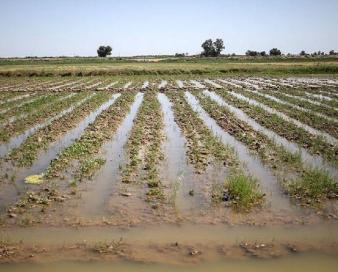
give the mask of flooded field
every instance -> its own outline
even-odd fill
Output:
[[[0,271],[42,271],[47,270],[92,271],[111,271],[112,266],[119,271],[245,271],[335,271],[338,260],[338,79],[319,77],[264,77],[188,78],[94,77],[0,78]]]

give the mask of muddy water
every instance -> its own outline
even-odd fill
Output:
[[[207,79],[205,79],[204,82],[205,82],[213,87],[218,89],[223,88],[222,86],[211,80]]]
[[[229,79],[229,81],[233,83],[242,85],[243,86],[255,89],[257,90],[262,88],[258,86],[258,85],[250,83],[245,80],[239,80],[233,79]]]
[[[146,81],[142,83],[144,84],[141,86],[141,89],[145,89],[149,87],[149,81]]]
[[[196,80],[192,80],[188,81],[193,85],[193,87],[200,89],[207,88],[205,86],[198,81]]]
[[[164,80],[162,80],[159,85],[158,88],[158,89],[162,89],[166,87],[168,83],[168,81]]]
[[[118,81],[113,81],[115,82],[112,82],[105,86],[104,86],[96,89],[99,90],[108,90],[117,84],[118,84]]]
[[[119,173],[119,166],[123,163],[124,152],[123,148],[128,138],[128,135],[132,128],[133,123],[143,99],[143,93],[138,93],[133,104],[132,105],[130,111],[117,130],[112,140],[105,144],[102,148],[102,152],[106,161],[105,165],[101,169],[93,178],[93,183],[86,183],[86,186],[81,194],[81,199],[70,204],[67,208],[70,215],[75,216],[95,218],[111,214],[107,206],[107,202],[117,185]]]
[[[0,211],[5,211],[6,207],[10,204],[15,202],[20,195],[29,188],[34,188],[34,185],[28,185],[24,183],[25,177],[35,174],[41,174],[48,166],[51,161],[64,149],[71,145],[82,133],[89,124],[92,123],[99,114],[113,104],[120,94],[114,94],[110,100],[103,104],[96,110],[83,119],[76,127],[68,131],[65,135],[55,142],[50,145],[46,151],[42,151],[38,156],[38,158],[31,167],[27,168],[15,169],[12,167],[5,171],[11,175],[15,170],[15,182],[11,184],[3,184],[0,201]],[[92,95],[86,98],[89,99]]]
[[[296,246],[305,243],[311,246],[324,248],[328,245],[338,243],[338,231],[337,224],[327,224],[302,226],[284,226],[264,227],[244,226],[206,225],[187,224],[181,225],[141,226],[130,228],[99,227],[59,228],[46,227],[36,228],[21,228],[1,229],[0,238],[13,242],[21,242],[25,245],[39,245],[45,247],[56,246],[60,247],[82,243],[93,245],[99,242],[116,241],[122,238],[124,242],[135,247],[149,245],[149,248],[144,247],[145,251],[150,250],[141,255],[141,262],[133,261],[106,262],[76,263],[54,263],[40,266],[26,263],[21,265],[11,264],[4,264],[0,266],[0,271],[89,271],[206,271],[298,271],[336,271],[338,260],[334,252],[332,255],[316,252],[302,253],[276,258],[263,259],[246,257],[237,253],[213,251],[212,246],[217,245],[237,245],[242,242],[253,243],[261,243],[292,244]],[[153,250],[151,252],[152,245],[167,247],[176,242],[180,245],[190,245],[204,248],[201,258],[188,256],[186,251],[176,254],[170,250],[166,258],[157,258],[161,251],[157,253]],[[79,255],[83,260],[87,255]]]
[[[202,108],[196,98],[191,94],[191,93],[187,92],[185,94],[188,102],[195,112],[199,113],[200,117],[205,123],[222,142],[226,145],[232,146],[237,153],[240,160],[244,165],[247,169],[249,173],[258,179],[261,188],[263,192],[267,194],[267,199],[266,201],[270,206],[272,210],[277,211],[287,210],[288,211],[295,210],[297,207],[292,206],[286,196],[282,194],[281,189],[278,184],[277,178],[266,168],[264,166],[257,156],[251,155],[249,151],[246,146],[224,131],[221,127],[217,125],[216,121],[211,118]]]
[[[183,81],[179,80],[176,80],[176,85],[177,83],[178,88],[184,88],[184,84]]]
[[[278,115],[280,117],[286,121],[290,122],[298,127],[303,129],[313,135],[322,137],[329,143],[334,145],[338,145],[338,140],[327,133],[320,131],[317,130],[295,119],[291,118],[285,114],[278,111],[259,102],[255,100],[246,97],[238,93],[232,91],[228,93],[230,94],[237,98],[245,101],[252,105],[258,106],[260,107],[269,113]]]
[[[124,243],[133,245],[135,248],[144,246],[144,251],[141,258],[142,262],[124,261],[110,263],[101,262],[83,263],[65,264],[48,264],[48,271],[62,267],[62,271],[90,271],[94,270],[103,271],[228,271],[306,271],[331,271],[336,271],[338,260],[336,255],[314,253],[300,253],[277,258],[264,259],[245,257],[239,253],[219,252],[219,246],[237,245],[242,242],[253,243],[260,243],[291,244],[296,245],[305,243],[311,246],[324,247],[338,242],[337,224],[328,224],[305,226],[285,226],[267,227],[210,225],[184,224],[186,225],[170,225],[142,226],[124,229],[111,227],[62,228],[15,228],[1,231],[0,238],[14,242],[21,242],[25,245],[38,245],[48,248],[55,245],[59,247],[84,243],[88,245],[94,245],[99,242],[116,241],[122,238]],[[161,252],[161,246],[165,248],[176,242],[180,245],[189,245],[194,248],[203,248],[201,258],[194,259],[184,251],[177,254],[171,249],[165,258],[160,258]],[[27,264],[20,266],[12,265],[0,265],[0,271],[31,271],[40,271],[35,267]],[[152,248],[159,247],[159,252],[155,252]],[[82,259],[86,258],[86,254],[78,256]]]
[[[131,86],[133,82],[127,82],[123,87],[124,89],[128,89],[130,86],[131,88]]]
[[[293,108],[298,110],[301,111],[309,113],[333,122],[338,122],[338,119],[329,117],[325,115],[299,106],[282,100],[278,98],[277,97],[262,93],[257,91],[245,90],[246,91],[259,95],[274,101],[280,104],[286,105]]]
[[[279,136],[277,133],[262,126],[253,119],[251,118],[241,110],[225,102],[220,96],[213,92],[207,91],[202,92],[208,96],[218,104],[227,108],[239,119],[245,122],[249,125],[255,130],[260,132],[265,135],[276,143],[284,147],[285,149],[293,154],[300,154],[303,163],[313,168],[318,168],[323,169],[328,172],[332,176],[338,178],[338,170],[334,166],[327,162],[320,156],[313,156],[306,151],[303,147],[301,147],[295,143],[289,141],[283,137]]]
[[[186,154],[186,141],[174,119],[174,116],[169,99],[163,94],[159,94],[158,98],[161,104],[162,110],[164,114],[164,119],[166,139],[164,147],[165,160],[161,170],[161,179],[164,184],[170,188],[172,201],[179,216],[180,215],[187,216],[199,213],[202,209],[207,208],[211,198],[210,195],[210,188],[208,188],[208,183],[213,182],[219,183],[223,182],[226,174],[225,174],[223,169],[217,169],[221,171],[215,171],[216,169],[211,167],[203,174],[198,176],[194,174],[194,170],[190,164],[188,164]],[[189,195],[190,190],[194,192],[194,196],[193,197]]]
[[[257,84],[263,85],[265,87],[274,88],[274,89],[278,88],[278,86],[274,84],[271,84],[273,81],[265,79],[266,78],[252,78],[254,79],[250,79],[249,81],[254,83]]]
[[[103,104],[98,108],[87,116],[80,122],[78,123],[76,127],[70,130],[63,136],[58,140],[50,145],[47,151],[39,154],[38,158],[34,164],[29,170],[24,171],[23,177],[34,174],[40,174],[49,164],[51,160],[55,158],[57,154],[58,154],[64,149],[71,145],[77,138],[79,138],[88,125],[92,123],[98,115],[111,106],[120,95],[121,94],[114,94],[108,101]],[[89,98],[94,95],[91,95],[87,98]]]
[[[333,90],[316,90],[315,92],[329,97],[335,100],[336,102],[338,98],[338,93],[337,93]]]
[[[307,92],[305,92],[305,94],[306,96],[321,100],[322,101],[325,103],[325,99],[327,101],[331,101],[336,100],[336,99],[320,94],[315,94]]]
[[[37,93],[31,93],[29,94],[19,95],[12,98],[1,101],[0,100],[0,105],[10,102],[11,102],[23,99],[24,98],[26,98],[36,94]]]
[[[308,272],[331,272],[335,271],[338,265],[338,259],[334,256],[313,253],[309,254],[304,254],[296,256],[290,256],[276,259],[266,260],[253,259],[242,261],[244,260],[229,259],[213,262],[207,262],[202,264],[178,266],[172,265],[150,264],[139,262],[121,262],[112,264],[108,262],[79,264],[80,263],[65,263],[42,265],[0,265],[0,271],[17,272],[38,272],[47,271],[84,272],[91,271],[104,272],[118,271],[125,272],[151,272],[155,271],[168,272],[200,272],[204,271],[215,272],[222,272],[226,271],[237,272],[286,272],[284,271],[293,272],[305,271]]]
[[[122,237],[124,241],[136,244],[152,243],[161,244],[165,244],[178,241],[181,243],[219,243],[236,244],[242,241],[251,242],[259,241],[268,242],[274,241],[280,243],[290,242],[297,243],[323,244],[338,243],[338,228],[336,223],[321,223],[323,224],[305,225],[260,226],[238,225],[232,226],[221,224],[212,225],[206,224],[186,224],[178,225],[174,224],[148,225],[144,225],[133,227],[121,228],[108,226],[96,227],[78,227],[74,228],[66,227],[28,227],[22,228],[14,227],[0,230],[0,237],[15,242],[21,241],[28,244],[56,245],[71,244],[84,241],[91,243],[102,241],[106,241],[117,240]]]
[[[275,91],[277,90],[272,90],[270,91],[278,92],[283,95],[287,97],[302,101],[311,103],[312,104],[316,105],[333,110],[338,111],[338,109],[325,104],[321,103],[317,101],[302,97],[301,96],[291,95],[285,92]]]
[[[38,129],[43,128],[49,125],[50,123],[68,113],[72,111],[76,105],[74,105],[69,108],[68,109],[61,112],[55,116],[50,118],[43,123],[41,123],[35,126],[28,129],[21,134],[17,136],[12,137],[9,141],[9,142],[2,144],[0,144],[0,158],[4,156],[12,149],[18,146]],[[67,99],[75,95],[74,93],[73,93],[66,96],[62,97],[63,98],[56,101]],[[76,104],[80,105],[79,103],[83,101],[80,101],[80,102]]]
[[[32,98],[16,105],[13,105],[13,106],[0,111],[0,114],[3,114],[15,108],[19,108],[25,105],[26,104],[32,103],[33,102],[43,97],[48,96],[46,95],[43,95],[39,96],[35,96]]]
[[[231,82],[229,80],[219,79],[218,80],[218,81],[224,84],[229,85],[232,87],[239,88],[243,88],[242,86]]]
[[[8,118],[5,122],[0,124],[0,127],[3,127],[8,125],[18,120],[28,117],[28,116],[33,114],[41,110],[41,108],[37,108],[39,109],[35,109],[28,113],[23,113],[19,115]],[[32,101],[45,97],[50,95],[44,95],[39,97],[38,97],[31,101],[29,102],[34,102]],[[46,107],[46,105],[54,103],[55,102],[49,103],[51,102],[47,102],[45,105]],[[56,100],[59,101],[60,101],[60,99]],[[25,102],[24,104],[26,104]],[[62,98],[61,99],[62,101]]]
[[[80,83],[84,81],[84,79],[80,79],[80,80],[68,82],[64,84],[60,85],[53,86],[48,89],[51,90],[56,90],[66,87],[70,87],[75,85],[76,84]]]

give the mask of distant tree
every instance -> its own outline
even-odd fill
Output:
[[[300,53],[300,56],[306,56],[307,54],[303,49]]]
[[[257,51],[247,50],[245,54],[248,56],[254,56],[252,57],[257,56],[264,56],[262,57],[266,56],[266,52],[264,51],[259,52]]]
[[[176,52],[175,57],[185,57],[185,54],[183,53],[177,53]]]
[[[270,56],[280,56],[281,55],[281,51],[279,49],[275,48],[271,49],[269,53],[270,53]]]
[[[224,43],[222,39],[215,39],[217,40],[213,43],[215,50],[216,56],[219,56],[221,53],[225,48]]]
[[[336,52],[334,50],[330,50],[332,51],[329,51],[329,55],[336,55]]]
[[[260,54],[257,52],[257,51],[247,50],[245,54],[248,56],[256,56]]]
[[[215,49],[213,43],[214,42],[210,39],[206,40],[201,46],[202,47],[204,51],[203,50],[202,55],[207,57],[214,56],[215,54]]]
[[[213,43],[212,39],[209,39],[204,42],[203,43],[201,46],[203,48],[203,52],[201,54],[202,56],[211,57],[215,57],[219,56],[224,48],[224,43],[222,39],[216,39],[215,43],[214,41]]]
[[[98,56],[101,57],[106,57],[107,55],[111,55],[112,49],[110,46],[100,46],[97,51]]]

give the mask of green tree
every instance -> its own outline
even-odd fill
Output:
[[[248,56],[257,56],[258,54],[258,52],[257,51],[247,50],[245,54]]]
[[[216,56],[219,56],[221,53],[225,48],[224,43],[222,39],[215,39],[217,40],[213,43],[214,47],[214,50],[216,54]]]
[[[201,54],[202,56],[211,57],[215,57],[219,56],[224,48],[224,43],[222,39],[216,39],[216,40],[214,43],[212,39],[209,39],[205,41],[201,46],[203,48],[203,52]]]
[[[99,46],[98,50],[97,48],[97,53],[99,57],[106,57],[107,55],[111,55],[112,49],[110,46]]]
[[[202,47],[204,51],[203,50],[202,55],[207,57],[214,56],[215,54],[215,49],[213,43],[214,42],[210,39],[206,40],[201,46]]]
[[[280,56],[281,55],[281,51],[279,49],[275,48],[274,48],[270,50],[270,56]]]

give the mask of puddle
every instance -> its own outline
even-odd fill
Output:
[[[105,86],[100,88],[97,88],[97,90],[108,90],[117,84],[118,84],[118,81],[113,81],[115,82],[112,82]]]
[[[227,85],[230,85],[231,87],[240,88],[240,89],[243,88],[241,85],[235,84],[229,81],[230,80],[218,79],[218,81]]]
[[[276,143],[284,147],[288,151],[294,154],[300,154],[301,156],[302,162],[314,168],[319,168],[324,170],[328,172],[332,176],[338,178],[338,170],[332,165],[324,161],[321,156],[313,156],[310,154],[303,148],[294,143],[289,141],[283,137],[279,136],[277,133],[262,126],[249,116],[241,110],[225,102],[220,96],[213,92],[207,91],[202,92],[208,96],[219,105],[225,107],[237,117],[237,118],[246,123],[250,126],[255,130],[260,132],[265,135]]]
[[[32,98],[32,99],[27,100],[19,104],[15,105],[12,106],[3,110],[0,110],[0,114],[3,114],[8,112],[9,111],[13,110],[15,108],[19,108],[25,105],[26,104],[32,103],[33,102],[45,96],[48,96],[46,95],[40,95],[42,96],[37,96]],[[31,96],[33,96],[32,94]]]
[[[198,81],[196,80],[192,80],[188,81],[193,85],[193,87],[200,89],[207,88],[205,86]]]
[[[281,80],[276,79],[272,79],[270,80],[274,83],[277,83],[278,85],[290,88],[298,88],[298,87],[289,83],[286,83],[288,82],[283,80],[279,79]]]
[[[103,104],[97,109],[84,118],[81,122],[78,123],[76,127],[70,130],[57,141],[49,145],[47,150],[39,153],[38,158],[30,168],[23,168],[15,169],[15,173],[16,179],[15,186],[11,185],[7,186],[7,193],[5,194],[1,193],[0,210],[4,210],[7,205],[11,203],[23,192],[27,190],[30,186],[24,183],[24,178],[31,175],[41,174],[48,166],[51,161],[64,149],[71,145],[76,139],[80,137],[82,133],[90,123],[92,123],[99,114],[111,106],[120,95],[121,94],[114,94],[108,101]],[[86,100],[90,99],[94,94],[93,94],[86,98]]]
[[[132,84],[132,82],[129,82],[125,84],[123,88],[126,89],[130,88]]]
[[[210,85],[215,88],[219,88],[217,89],[224,88],[222,86],[218,84],[211,80],[207,79],[205,79],[204,82],[208,83]]]
[[[0,105],[11,102],[20,100],[31,96],[37,94],[35,93],[30,93],[28,94],[27,94],[16,96],[12,98],[4,100],[5,101],[0,101]]]
[[[331,144],[336,145],[338,144],[338,140],[327,133],[319,131],[307,125],[302,123],[299,121],[295,119],[291,118],[283,113],[280,112],[257,101],[252,99],[250,99],[238,93],[231,91],[228,93],[230,94],[237,98],[247,102],[252,105],[260,107],[266,111],[271,114],[275,114],[280,117],[286,121],[291,123],[298,127],[303,129],[309,133],[316,136],[323,137],[327,142]]]
[[[264,89],[265,88],[267,87],[276,89],[278,86],[274,84],[271,84],[271,81],[266,81],[265,79],[259,78],[257,79],[247,79],[247,81],[248,81],[255,84],[263,85]]]
[[[81,80],[73,81],[69,82],[65,84],[53,86],[48,89],[50,90],[56,90],[67,87],[70,87],[76,84],[80,83],[84,81],[84,79],[79,79]]]
[[[246,87],[252,88],[256,90],[258,90],[262,88],[258,86],[258,85],[250,83],[245,80],[241,80],[231,79],[229,81],[233,83],[242,85],[242,86],[244,85]]]
[[[76,107],[80,105],[85,102],[88,98],[86,98],[81,101],[76,103],[69,108],[50,118],[43,123],[41,123],[35,126],[28,129],[20,135],[12,137],[8,142],[0,145],[0,158],[5,156],[5,155],[9,153],[10,150],[18,146],[37,130],[45,127],[55,120],[70,112]],[[68,99],[76,94],[72,93],[57,100],[59,102],[63,100]]]
[[[10,124],[20,119],[22,119],[41,110],[39,107],[38,108],[31,111],[27,113],[27,111],[22,114],[17,115],[10,117],[8,116],[12,113],[5,115],[9,118],[6,118],[6,120],[0,124],[0,128],[1,128]],[[43,99],[50,95],[42,95],[14,107],[21,107],[25,105],[26,104],[34,102],[39,99]],[[54,103],[55,101],[52,102],[46,101],[42,107],[46,106],[46,105]],[[16,109],[16,111],[19,110],[23,110],[21,109]],[[7,110],[11,110],[14,108],[11,108]],[[60,101],[60,99],[55,100],[58,101]],[[0,112],[1,115],[4,112]]]
[[[93,82],[94,81],[96,80],[94,79],[90,79],[92,80],[85,81],[81,81],[81,83],[76,83],[78,84],[71,85],[70,90],[78,90],[84,87],[88,84]]]
[[[113,138],[102,147],[103,152],[106,162],[99,172],[94,175],[93,182],[89,182],[84,186],[86,187],[82,193],[81,191],[81,199],[80,199],[74,203],[67,206],[67,213],[83,217],[92,217],[96,218],[101,216],[110,214],[107,205],[108,202],[119,181],[118,178],[120,169],[118,169],[123,160],[124,152],[124,146],[128,138],[129,133],[133,127],[133,123],[143,99],[143,93],[138,93],[135,98],[135,100],[131,106],[130,111],[117,130]]]
[[[76,125],[76,127],[70,130],[58,140],[50,145],[47,151],[40,154],[38,160],[34,164],[32,168],[30,173],[25,172],[25,176],[41,173],[49,164],[51,160],[55,158],[57,154],[58,154],[64,149],[71,145],[77,138],[79,138],[88,125],[95,121],[96,117],[113,104],[120,95],[121,94],[114,94],[108,101],[104,103],[98,108],[92,112]],[[87,99],[88,100],[95,94],[91,94]]]
[[[287,97],[302,101],[311,103],[312,104],[326,108],[333,110],[338,111],[338,108],[335,108],[325,104],[310,99],[295,95],[291,95],[285,92],[281,92],[273,90],[270,91],[278,92],[278,93]]]
[[[167,86],[168,82],[169,81],[163,80],[162,80],[158,87],[158,89],[163,89]]]
[[[78,227],[74,228],[68,227],[28,227],[22,228],[14,227],[0,230],[0,236],[14,242],[21,242],[31,244],[54,245],[73,244],[85,241],[89,243],[95,243],[99,241],[106,241],[117,240],[122,237],[125,242],[130,242],[136,244],[152,243],[161,244],[165,244],[179,241],[182,243],[218,243],[237,244],[243,241],[249,242],[266,241],[302,243],[307,242],[315,244],[317,243],[324,244],[338,243],[338,231],[337,224],[333,223],[321,223],[323,224],[291,226],[293,225],[271,226],[258,226],[240,225],[230,226],[222,224],[211,225],[205,224],[186,224],[176,225],[168,224],[140,226],[121,228],[109,226],[94,227]]]
[[[333,90],[324,90],[326,91],[320,90],[316,90],[316,92],[322,94],[326,96],[328,96],[333,100],[337,101],[338,95],[338,93],[334,93],[336,92]]]
[[[183,81],[179,80],[176,80],[176,85],[177,83],[178,88],[184,88],[184,84]]]
[[[85,272],[89,271],[106,272],[116,271],[125,272],[151,272],[155,271],[168,272],[219,272],[229,271],[234,272],[286,272],[284,271],[293,272],[305,271],[308,272],[331,272],[335,271],[338,265],[338,258],[334,255],[328,255],[316,253],[311,253],[285,257],[266,260],[256,259],[245,260],[226,258],[224,260],[205,262],[194,265],[190,263],[183,265],[169,265],[152,263],[136,262],[118,262],[111,263],[107,262],[79,263],[55,263],[46,265],[28,264],[22,265],[6,264],[0,265],[0,271],[13,272],[40,272],[49,271],[54,272],[58,271],[73,272]]]
[[[185,92],[186,98],[188,102],[195,112],[197,112],[201,118],[210,130],[226,145],[228,145],[234,148],[238,155],[239,159],[244,165],[247,169],[250,174],[258,179],[261,188],[263,192],[267,194],[266,202],[270,205],[272,210],[285,210],[289,211],[295,209],[295,207],[291,205],[287,197],[281,193],[281,189],[278,184],[277,178],[263,165],[257,156],[251,155],[249,151],[245,145],[238,141],[233,137],[222,129],[221,127],[217,125],[216,121],[209,116],[202,108],[196,98],[189,92]]]
[[[141,89],[145,89],[149,87],[149,81],[145,81],[141,87]]]
[[[332,101],[333,99],[329,97],[319,94],[320,95],[309,93],[310,92],[305,92],[305,95],[308,96],[321,100],[323,100]]]
[[[295,109],[312,114],[325,119],[329,121],[336,122],[338,122],[338,119],[332,118],[320,113],[313,111],[309,109],[304,108],[294,104],[281,100],[278,98],[277,97],[262,93],[257,91],[250,90],[246,90],[244,91],[250,92],[269,99],[274,101],[280,104],[286,105]]]
[[[203,194],[201,186],[206,186],[212,179],[208,180],[205,175],[195,175],[192,166],[188,164],[186,154],[186,141],[180,129],[176,123],[169,99],[165,95],[160,93],[158,97],[160,103],[164,114],[164,119],[166,139],[164,147],[165,160],[161,168],[161,178],[167,186],[169,186],[172,193],[172,201],[178,213],[185,216],[197,213],[208,204],[208,198],[210,202],[210,196]],[[189,193],[192,189],[194,193],[194,197],[190,196]],[[223,181],[225,179],[222,178],[217,180]]]
[[[102,84],[104,82],[101,81],[99,81],[95,83],[87,86],[86,85],[85,89],[89,90],[94,88]]]

